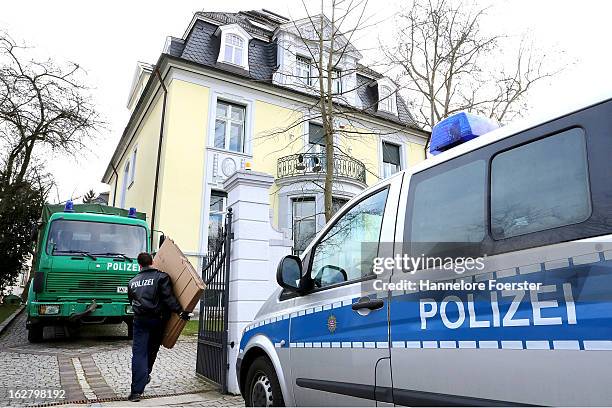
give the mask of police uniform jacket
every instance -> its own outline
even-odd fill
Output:
[[[165,273],[153,268],[146,268],[129,281],[128,286],[128,296],[135,317],[167,317],[169,312],[181,313],[182,309],[173,292],[172,285],[169,276]]]

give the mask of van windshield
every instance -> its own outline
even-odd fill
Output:
[[[48,254],[61,255],[76,254],[80,253],[100,256],[109,255],[123,255],[130,258],[136,258],[139,253],[146,251],[146,229],[141,226],[111,223],[70,220],[57,220],[52,222],[48,236],[46,250]]]

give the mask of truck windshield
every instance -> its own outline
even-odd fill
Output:
[[[46,250],[48,254],[62,255],[75,254],[102,256],[106,255],[113,256],[121,255],[131,258],[136,258],[139,253],[146,251],[146,229],[141,226],[111,223],[70,220],[57,220],[52,222],[48,236]]]

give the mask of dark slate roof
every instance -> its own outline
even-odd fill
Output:
[[[174,55],[200,64],[218,68],[259,81],[271,82],[273,73],[276,68],[276,52],[277,48],[275,42],[268,42],[255,38],[251,39],[249,43],[249,64],[250,72],[228,64],[217,62],[220,49],[220,37],[214,34],[218,26],[204,21],[198,20],[185,41],[184,48],[180,55]]]
[[[370,68],[359,63],[358,62],[356,68],[357,72],[358,72],[376,79],[382,78],[384,76],[383,75]]]
[[[290,20],[265,10],[234,13],[212,12],[200,12],[195,15],[207,20],[197,19],[185,39],[171,38],[166,50],[167,54],[199,64],[225,71],[260,82],[272,83],[272,77],[277,68],[277,44],[272,39],[273,32],[253,25],[251,20],[275,29]],[[397,104],[398,116],[377,111],[378,90],[376,84],[376,79],[382,78],[383,75],[361,64],[357,64],[357,93],[364,111],[372,115],[413,127],[418,128],[410,113],[404,100],[397,94]],[[214,35],[219,25],[236,24],[255,37],[249,41],[249,67],[250,71],[228,64],[217,62],[220,49],[220,36]],[[266,42],[258,37],[268,38]]]
[[[223,24],[237,24],[251,34],[263,37],[270,39],[275,29],[277,29],[279,25],[289,22],[289,19],[261,10],[263,11],[243,11],[236,13],[214,12],[200,12],[195,15],[197,15],[207,19],[217,21]],[[251,23],[251,21],[266,25],[272,29],[270,30],[266,30]]]
[[[185,46],[185,42],[182,39],[174,37],[170,37],[169,39],[170,43],[166,51],[169,54],[176,57],[180,57],[182,54]]]
[[[397,121],[398,118],[400,122],[417,128],[417,125],[409,111],[406,103],[400,95],[396,92],[396,105],[398,113],[398,117],[396,117],[388,112],[378,111],[377,102],[379,98],[378,93],[378,88],[375,80],[357,73],[357,92],[362,104],[362,109],[368,113],[378,117]],[[368,68],[368,70],[378,75],[377,79],[383,76]],[[362,66],[358,66],[358,72],[363,72],[362,68],[367,68]]]

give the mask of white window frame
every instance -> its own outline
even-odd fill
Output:
[[[296,83],[308,86],[312,86],[313,81],[312,76],[312,68],[313,64],[311,58],[297,54],[295,62],[295,67]],[[307,77],[305,80],[304,76],[307,72]],[[307,68],[306,70],[305,65]]]
[[[240,153],[244,153],[248,150],[246,148],[247,143],[246,138],[247,107],[241,104],[221,99],[217,99],[214,112],[214,118],[215,122],[213,128],[216,128],[216,120],[224,120],[226,124],[225,128],[224,145],[222,149],[233,152]],[[230,151],[231,127],[232,123],[242,124],[242,149],[237,151],[231,150]],[[228,105],[227,116],[223,117],[219,117],[217,113],[217,107],[219,103],[222,103]],[[236,108],[241,108],[243,111],[243,117],[242,122],[232,119],[232,110]],[[216,130],[213,134],[213,146],[220,149],[221,147],[216,146],[215,142],[216,136]]]
[[[306,219],[312,219],[314,223],[315,229],[315,235],[313,236],[313,240],[315,239],[317,234],[319,231],[317,220],[318,216],[317,211],[317,196],[309,194],[302,194],[288,197],[290,206],[290,220],[289,220],[291,228],[291,238],[293,242],[293,247],[295,250],[295,236],[296,232],[295,229],[295,225],[296,221],[300,222]],[[296,220],[294,209],[295,203],[300,201],[312,201],[314,205],[314,214],[310,216],[303,217],[298,220]],[[306,249],[310,243],[304,248]]]
[[[337,69],[333,69],[332,74],[332,93],[339,95],[341,95],[343,86],[342,79],[342,70],[335,68]]]
[[[383,142],[386,143],[395,145],[399,147],[400,163],[400,171],[407,169],[409,164],[408,162],[406,148],[407,148],[407,144],[399,140],[395,139],[391,137],[381,137],[379,145],[380,149],[379,151],[380,175],[379,173],[381,179],[385,178],[384,175],[384,165],[385,165],[383,157]]]
[[[243,66],[243,63],[245,43],[244,39],[240,36],[233,33],[228,33],[225,37],[225,46],[223,50],[224,58],[224,62],[227,63],[240,66]],[[230,50],[230,56],[228,61],[227,51]],[[237,58],[240,58],[240,61],[237,61]]]
[[[396,102],[397,92],[397,87],[393,81],[386,77],[384,77],[377,80],[378,92],[378,111],[389,113],[397,116],[397,106]],[[387,91],[390,94],[385,95]],[[382,92],[385,90],[386,92]]]
[[[221,26],[215,31],[215,35],[220,35],[221,41],[217,62],[229,64],[240,67],[248,71],[249,67],[248,56],[249,42],[253,37],[243,29],[243,28],[236,24],[228,24],[230,25]],[[242,47],[237,47],[231,44],[228,44],[228,39],[233,38],[230,36],[235,36],[242,40]],[[226,45],[233,47],[232,56],[232,61],[226,61],[225,56]],[[236,50],[241,50],[241,63],[237,64],[234,59]]]
[[[240,90],[232,88],[227,88],[222,91],[214,91],[210,93],[208,117],[208,141],[207,146],[209,148],[225,152],[250,158],[252,157],[253,122],[254,114],[254,99],[248,99],[241,94]],[[228,150],[224,148],[219,148],[215,147],[215,129],[217,105],[218,101],[244,106],[246,110],[245,119],[245,127],[244,152],[236,152]]]
[[[303,152],[313,152],[317,153],[322,152],[318,150],[316,151],[309,150],[310,146],[309,136],[310,132],[310,127],[309,127],[311,123],[322,127],[324,125],[320,122],[320,118],[316,118],[312,120],[307,120],[304,117],[304,122],[303,127],[304,131],[303,138]],[[334,144],[340,143],[340,139],[338,135],[338,132],[334,132],[333,137]]]
[[[379,110],[387,112],[392,112],[392,90],[388,86],[384,85],[379,88],[379,100],[378,102]]]
[[[208,206],[208,210],[207,225],[209,226],[211,215],[221,215],[221,221],[224,226],[227,212],[227,193],[221,190],[211,189],[209,192]],[[220,195],[224,194],[224,197],[222,197],[222,210],[220,211],[216,210],[212,211],[211,209],[212,199],[214,193],[218,193]],[[210,236],[209,235],[208,226],[207,226],[205,234],[206,234],[206,252],[208,252],[208,248]]]

